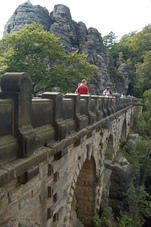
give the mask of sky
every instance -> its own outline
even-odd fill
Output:
[[[56,4],[63,4],[70,8],[71,15],[73,20],[77,22],[81,21],[84,22],[87,28],[93,27],[97,29],[101,33],[102,37],[106,35],[110,32],[114,32],[119,39],[124,35],[129,33],[129,32],[142,30],[145,25],[151,24],[151,0],[30,0],[33,5],[39,5],[43,6],[47,8],[50,13]],[[2,38],[3,33],[5,24],[12,15],[17,7],[21,4],[26,2],[26,0],[5,0],[1,1],[0,12],[0,38]]]

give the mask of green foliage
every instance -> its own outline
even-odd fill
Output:
[[[124,84],[124,77],[122,73],[118,71],[115,67],[110,67],[109,70],[110,78],[113,83],[119,82],[123,82]]]
[[[131,226],[133,227],[137,226],[139,227],[143,226],[144,222],[146,217],[150,217],[151,215],[151,205],[150,198],[151,198],[147,192],[145,191],[144,186],[138,187],[140,188],[136,188],[133,186],[131,187],[130,187],[127,194],[128,194],[128,199],[129,211],[129,215],[132,219],[132,221]]]
[[[143,94],[145,90],[147,90],[151,88],[151,63],[150,65],[151,59],[151,50],[150,50],[146,52],[145,52],[143,56],[143,62],[141,62],[137,64],[136,65],[136,76],[137,80],[136,78],[135,88],[138,94],[139,97],[139,94]]]
[[[147,161],[148,153],[150,147],[151,141],[149,138],[138,137],[134,144],[129,143],[125,145],[125,150],[124,154],[128,160],[133,166],[134,174],[134,178],[135,186],[133,185],[130,187],[126,194],[126,199],[125,203],[126,203],[128,208],[126,212],[125,211],[125,210],[122,212],[120,217],[118,217],[118,227],[125,227],[123,226],[136,227],[134,226],[141,227],[145,223],[145,219],[149,217],[151,217],[151,197],[147,191],[143,184],[144,182],[145,176],[148,170],[148,165]]]
[[[141,168],[144,164],[145,158],[147,154],[151,140],[147,140],[141,137],[138,137],[136,141],[135,140],[135,144],[130,144],[126,145],[124,149],[125,149],[124,155],[133,166],[134,172],[136,176],[140,171]]]
[[[141,32],[133,32],[123,36],[119,42],[117,43],[114,42],[114,37],[112,34],[105,37],[104,38],[104,43],[108,48],[113,59],[115,66],[118,61],[127,63],[129,70],[129,77],[134,88],[134,94],[138,97],[142,97],[144,91],[150,88],[151,86],[151,68],[150,64],[151,58],[151,25],[147,25]]]
[[[144,137],[151,138],[151,89],[150,89],[146,91],[145,91],[143,95],[144,99],[144,104],[145,106],[140,121],[138,121],[136,126],[138,131],[140,132],[138,133],[141,133]]]
[[[127,211],[122,211],[122,206],[121,209],[120,216],[114,218],[113,216],[113,212],[111,207],[106,207],[103,212],[101,217],[97,216],[93,217],[93,222],[95,227],[114,227],[112,226],[120,227],[142,227],[144,223],[146,218],[151,216],[151,200],[150,202],[151,196],[145,191],[144,186],[143,186],[136,188],[132,185],[127,192],[127,197],[126,195],[128,207]]]
[[[116,42],[117,44],[117,37],[114,32],[111,31],[109,34],[103,37],[103,42],[104,46],[110,49],[115,45]]]
[[[130,215],[127,213],[121,213],[121,216],[117,218],[117,227],[132,227],[132,218],[128,216]]]
[[[77,51],[72,53],[66,54],[63,45],[58,43],[59,39],[55,35],[43,30],[41,26],[36,25],[32,24],[27,26],[19,31],[19,32],[8,35],[0,41],[0,77],[5,71],[12,72],[28,72],[31,77],[34,84],[38,84],[43,90],[50,90],[54,87],[60,87],[61,91],[69,92],[74,91],[79,81],[84,78],[92,77],[96,74],[97,70],[96,66],[89,64],[86,59],[86,55],[78,54]]]
[[[93,218],[93,222],[95,226],[96,227],[112,227],[113,218],[113,214],[112,209],[111,207],[108,207],[104,208],[104,209],[101,217],[97,216],[94,216]]]
[[[145,191],[144,186],[143,186],[136,188],[132,185],[129,189],[127,193],[127,197],[128,211],[123,211],[120,213],[120,217],[117,218],[117,227],[142,227],[145,221],[145,217],[146,218],[151,216],[151,206],[150,195]]]

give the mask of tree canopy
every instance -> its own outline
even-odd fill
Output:
[[[104,46],[109,48],[110,50],[115,44],[116,42],[117,44],[117,37],[114,32],[111,31],[109,34],[103,37],[103,42]]]
[[[151,76],[151,68],[149,63],[151,59],[151,25],[147,25],[143,30],[139,32],[135,32],[135,31],[123,36],[119,42],[112,42],[112,44],[106,45],[108,48],[113,59],[114,65],[115,67],[118,61],[123,62],[127,63],[127,64],[129,68],[129,77],[134,88],[133,94],[138,97],[142,97],[145,90],[149,89],[151,84],[150,80]],[[110,34],[104,38],[109,37],[114,41],[114,36],[109,33]]]
[[[83,54],[79,54],[77,51],[67,54],[62,44],[59,44],[59,39],[55,35],[43,30],[42,26],[33,24],[27,26],[16,33],[11,34],[7,34],[6,37],[0,40],[0,76],[2,76],[4,72],[27,72],[31,77],[34,84],[38,84],[42,90],[50,90],[54,87],[59,87],[61,91],[66,92],[66,91],[70,92],[74,91],[79,81],[84,78],[86,79],[95,75],[97,71],[97,67],[89,63],[86,58],[87,56]]]

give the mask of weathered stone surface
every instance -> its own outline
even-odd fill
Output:
[[[126,63],[121,63],[118,67],[118,71],[122,73],[123,77],[123,83],[122,83],[118,85],[117,83],[116,88],[117,86],[116,90],[124,94],[127,94],[128,87],[129,83],[129,79],[128,75],[129,71],[128,66]]]
[[[19,5],[12,16],[8,21],[5,26],[4,31],[4,35],[5,37],[6,33],[11,33],[19,31],[22,28],[29,24],[34,23],[41,25],[47,30],[49,29],[51,23],[51,19],[50,19],[48,10],[45,8],[38,5],[34,6],[33,5],[29,6],[28,3],[24,3],[24,4]]]
[[[13,130],[10,136],[11,130],[4,131],[7,135],[3,136],[3,130],[2,128],[0,139],[0,226],[15,227],[50,227],[73,227],[73,221],[77,227],[82,227],[81,222],[88,227],[92,226],[92,217],[98,213],[102,199],[103,189],[107,189],[109,193],[110,179],[111,183],[112,198],[119,198],[119,193],[123,192],[129,184],[131,169],[129,164],[120,158],[118,163],[115,163],[118,149],[122,137],[126,137],[130,129],[135,107],[132,102],[126,102],[126,106],[118,99],[119,105],[114,114],[110,111],[109,106],[111,98],[105,98],[105,109],[107,114],[104,118],[96,118],[96,111],[99,111],[96,102],[98,98],[102,103],[102,97],[85,95],[85,96],[70,95],[64,96],[60,93],[52,92],[43,93],[42,98],[32,102],[31,91],[31,81],[29,76],[24,73],[9,73],[4,74],[1,81],[2,91],[0,94],[0,98],[6,99],[3,103],[12,104],[8,111],[10,113],[5,121],[12,117],[11,123]],[[29,151],[31,155],[19,157],[15,154],[19,147],[20,153]],[[32,143],[34,149],[30,151],[28,144],[31,140],[31,131],[35,137]],[[79,126],[76,130],[71,127],[79,121]],[[24,133],[21,139],[20,133],[14,134],[16,129]],[[71,210],[75,210],[73,220]],[[108,157],[113,161],[106,161]],[[55,131],[58,137],[54,138]],[[4,110],[1,105],[0,112]],[[21,141],[24,146],[19,146]]]
[[[69,144],[67,142],[68,138],[64,139],[65,147],[67,151],[58,159],[54,159],[54,152],[58,150],[59,152],[59,145],[62,141],[58,142],[58,149],[57,144],[50,148],[42,148],[36,151],[30,158],[35,158],[41,151],[41,155],[45,155],[45,159],[41,156],[40,160],[31,162],[31,164],[27,164],[30,160],[29,158],[18,160],[18,168],[14,163],[15,170],[12,179],[11,177],[7,184],[1,186],[0,195],[1,208],[0,211],[0,226],[6,226],[21,227],[32,226],[36,227],[45,226],[60,227],[64,226],[77,227],[83,227],[79,218],[77,209],[80,205],[79,211],[81,208],[85,214],[94,215],[99,208],[102,200],[102,190],[110,186],[110,178],[111,172],[115,172],[115,176],[119,170],[122,172],[119,179],[115,179],[115,183],[119,182],[123,176],[122,167],[119,165],[112,165],[111,161],[107,164],[111,167],[105,171],[104,165],[105,163],[105,154],[107,149],[111,149],[114,158],[118,149],[120,139],[117,135],[121,135],[122,125],[126,116],[127,127],[129,130],[129,116],[132,110],[130,106],[131,111],[127,110],[129,114],[121,113],[122,117],[117,115],[116,128],[116,133],[113,127],[109,129],[105,128],[104,129],[100,128],[96,130],[97,125],[94,124],[94,127],[90,132],[87,127],[81,135],[81,143],[74,147],[74,140],[71,140]],[[19,176],[24,174],[31,176],[27,181],[21,183],[18,179]],[[114,141],[111,143],[114,149],[107,145],[110,137]],[[130,176],[124,172],[126,177]],[[48,155],[49,149],[50,151],[49,158]],[[51,174],[50,171],[50,164],[51,166]],[[50,193],[50,187],[51,189],[51,196]],[[13,168],[13,163],[11,165]]]
[[[110,162],[112,161],[106,160],[105,163],[106,168],[110,169],[112,170],[111,179],[110,196],[110,198],[114,199],[118,199],[125,197],[125,194],[129,187],[132,185],[133,181],[133,170],[132,165],[127,163],[126,161],[125,161],[122,166],[120,162],[120,164],[115,162],[115,163]]]
[[[0,95],[3,99],[7,98],[11,98],[12,99],[14,103],[13,124],[12,126],[14,135],[18,138],[19,149],[18,150],[18,155],[19,157],[23,157],[27,156],[32,153],[33,149],[33,144],[35,140],[35,136],[32,125],[31,124],[31,118],[32,92],[31,88],[32,88],[31,80],[30,76],[26,73],[13,73],[9,72],[4,74],[1,80],[1,85],[2,91]]]
[[[127,142],[128,149],[134,146],[135,147],[139,141],[139,134],[131,134],[133,133],[129,134]]]
[[[77,215],[76,211],[72,208],[71,213],[71,226],[74,227],[84,227],[84,226],[77,217]]]
[[[78,48],[78,38],[76,32],[76,25],[77,23],[72,20],[69,8],[63,5],[59,4],[60,5],[55,5],[54,10],[51,12],[50,17],[53,22],[49,29],[50,33],[54,33],[57,36],[61,38],[60,41],[65,47],[67,51],[71,51],[76,48]]]
[[[90,90],[91,94],[102,94],[102,92],[106,86],[110,86],[119,93],[124,90],[125,94],[128,87],[128,78],[126,64],[121,64],[118,69],[122,74],[124,79],[121,83],[117,82],[111,82],[108,70],[108,68],[111,63],[111,61],[108,57],[104,47],[101,35],[96,28],[91,28],[87,29],[86,25],[82,22],[78,22],[73,21],[71,15],[70,10],[67,6],[60,4],[54,6],[54,10],[49,15],[48,11],[44,8],[40,6],[29,6],[28,3],[24,3],[17,8],[14,13],[5,26],[4,33],[4,37],[7,32],[10,33],[19,31],[21,28],[28,24],[35,23],[43,26],[45,30],[55,34],[56,36],[60,37],[60,41],[65,47],[68,53],[69,52],[77,50],[81,53],[86,54],[89,62],[96,65],[98,68],[98,72],[97,79],[90,80],[91,86]]]

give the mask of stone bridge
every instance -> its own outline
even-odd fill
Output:
[[[91,218],[99,213],[104,189],[108,187],[112,170],[107,174],[108,169],[105,164],[107,161],[112,163],[116,160],[121,141],[125,140],[133,123],[133,118],[137,103],[137,99],[133,98],[121,98],[117,97],[111,98],[96,96],[69,94],[46,92],[39,98],[32,98],[32,84],[29,76],[25,73],[6,73],[1,80],[0,107],[0,227],[65,227],[84,226],[78,220],[82,221],[85,226],[92,226]]]

